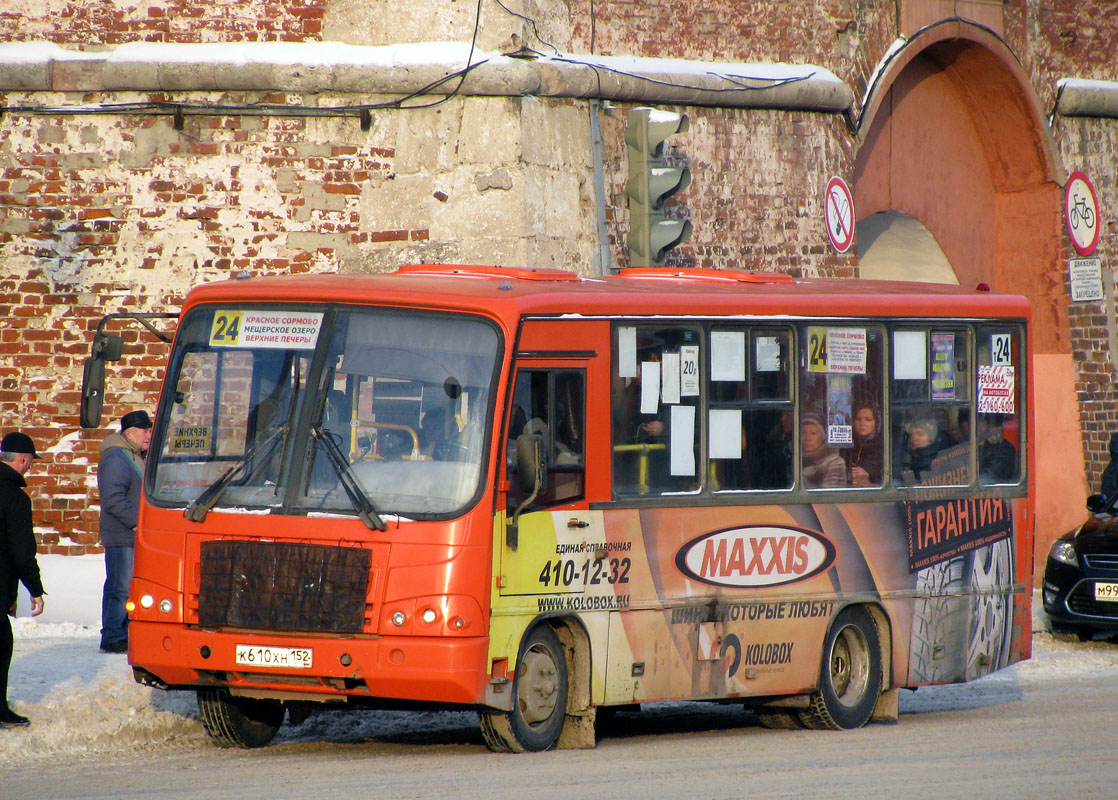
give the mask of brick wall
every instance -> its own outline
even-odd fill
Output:
[[[163,0],[139,3],[117,2],[89,2],[85,0],[30,0],[26,3],[6,3],[0,10],[0,41],[25,41],[40,40],[72,45],[112,45],[130,42],[161,42],[184,43],[252,41],[314,41],[320,39],[326,0],[255,0],[251,4],[240,0]]]

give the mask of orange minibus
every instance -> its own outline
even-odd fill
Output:
[[[1023,297],[961,287],[700,269],[629,269],[598,279],[558,270],[416,265],[383,275],[240,277],[191,290],[179,315],[147,460],[130,596],[129,659],[138,681],[165,689],[196,691],[204,727],[219,746],[258,747],[317,709],[450,707],[477,710],[488,747],[513,752],[594,746],[597,714],[667,700],[734,702],[753,709],[765,726],[847,729],[897,717],[898,689],[973,680],[1030,656],[1034,473],[1031,453],[1029,304]],[[98,330],[82,422],[96,425],[112,334]]]

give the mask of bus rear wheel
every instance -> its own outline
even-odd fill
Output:
[[[222,747],[258,748],[266,745],[274,738],[283,721],[285,709],[279,701],[231,697],[225,689],[200,689],[197,693],[201,718],[206,731],[217,746]]]
[[[513,684],[514,704],[512,712],[481,712],[479,716],[482,733],[488,748],[496,752],[518,752],[541,751],[553,748],[557,743],[565,721],[569,681],[567,664],[563,646],[554,630],[546,625],[539,625],[530,632],[523,642]]]
[[[807,728],[838,730],[859,728],[869,721],[876,705],[882,682],[880,643],[876,626],[870,613],[863,607],[853,606],[844,609],[837,615],[828,632],[825,643],[819,690],[812,695],[809,708],[800,712],[800,719]]]

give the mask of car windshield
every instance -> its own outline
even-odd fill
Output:
[[[327,512],[416,516],[448,514],[463,508],[476,494],[482,474],[499,340],[495,327],[475,317],[426,314],[396,309],[238,307],[194,309],[183,321],[171,360],[148,487],[154,503],[190,506],[189,518],[201,520],[210,508],[283,509],[288,513]]]

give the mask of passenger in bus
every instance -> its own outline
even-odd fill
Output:
[[[853,411],[853,447],[842,451],[846,460],[849,484],[858,487],[876,486],[881,484],[884,470],[884,447],[879,414],[876,408],[865,402],[855,404]]]
[[[916,419],[909,424],[907,430],[908,437],[905,445],[903,469],[907,472],[912,472],[916,481],[922,481],[930,471],[933,460],[942,448],[939,437],[939,426],[932,419],[924,417]]]
[[[841,487],[846,485],[846,466],[841,456],[827,446],[827,439],[825,423],[823,415],[813,411],[802,415],[801,422],[802,472],[805,485],[809,488]]]
[[[980,481],[984,483],[1007,483],[1015,480],[1017,456],[1016,448],[1003,438],[1002,430],[1005,416],[998,414],[979,414],[976,419],[976,432],[978,440],[978,453]]]

